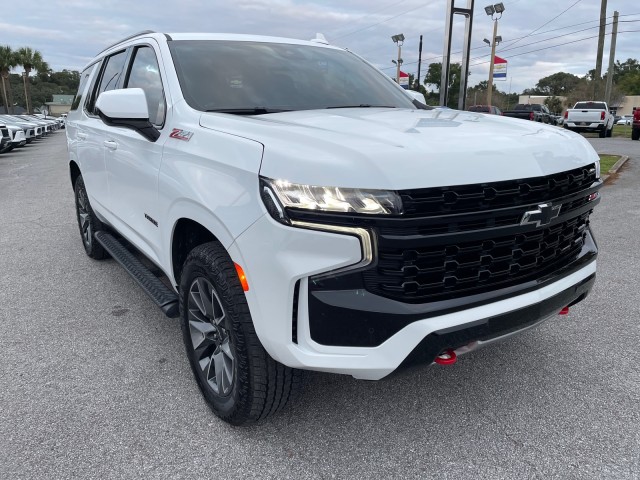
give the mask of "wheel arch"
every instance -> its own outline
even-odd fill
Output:
[[[209,229],[197,221],[186,217],[181,217],[174,224],[171,240],[171,265],[173,276],[175,283],[179,285],[183,266],[189,252],[198,246],[206,243],[219,240]]]

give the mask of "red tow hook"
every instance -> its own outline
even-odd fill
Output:
[[[562,308],[559,313],[559,315],[568,315],[569,313],[569,306]]]
[[[435,358],[434,362],[440,365],[452,365],[456,363],[457,357],[456,353],[452,350],[447,350],[442,353]]]

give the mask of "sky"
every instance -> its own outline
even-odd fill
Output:
[[[421,74],[423,79],[430,63],[442,61],[447,0],[168,0],[22,0],[19,8],[4,9],[0,21],[0,43],[16,49],[27,45],[38,50],[53,70],[80,70],[103,48],[133,33],[148,29],[161,32],[212,32],[243,33],[309,39],[321,32],[331,44],[344,47],[362,56],[389,75],[395,76],[395,67],[390,60],[397,58],[397,48],[391,39],[392,35],[403,33],[405,40],[402,50],[403,72],[417,74],[419,36],[423,35]],[[508,61],[508,79],[495,84],[504,92],[520,92],[535,85],[540,78],[562,71],[582,76],[595,67],[601,0],[506,0],[504,13],[498,22],[498,33],[503,39],[495,53]],[[606,35],[603,60],[603,74],[608,66],[613,11],[620,13],[615,60],[640,59],[640,2],[636,0],[608,0]],[[493,22],[483,9],[490,1],[475,1],[472,36],[469,87],[488,79],[491,48],[482,39],[491,39]],[[452,40],[452,62],[461,61],[465,19],[456,14]],[[468,0],[455,0],[455,7],[466,8]]]

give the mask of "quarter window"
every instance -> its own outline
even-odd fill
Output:
[[[95,68],[95,64],[86,69],[81,73],[79,86],[78,91],[72,103],[71,110],[77,110],[80,104],[82,103],[83,93],[90,77]]]

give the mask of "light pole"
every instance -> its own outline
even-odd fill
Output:
[[[400,66],[402,62],[401,55],[401,48],[405,39],[404,35],[402,33],[400,34],[394,35],[391,37],[394,43],[396,43],[398,47],[398,52],[397,61],[393,61],[397,66],[396,81],[399,85],[400,73]]]
[[[395,65],[397,66],[397,70],[399,71],[400,67],[403,63],[403,59],[401,58],[400,57],[397,61],[392,59],[391,62]],[[399,85],[399,72],[396,80]]]
[[[498,21],[501,17],[505,9],[503,3],[497,3],[497,4],[486,6],[485,9],[486,14],[490,16],[494,22],[493,35],[491,45],[492,49],[491,54],[490,69],[488,81],[487,100],[487,105],[491,105],[492,100],[493,78],[495,56],[495,52],[497,41],[497,35]]]

